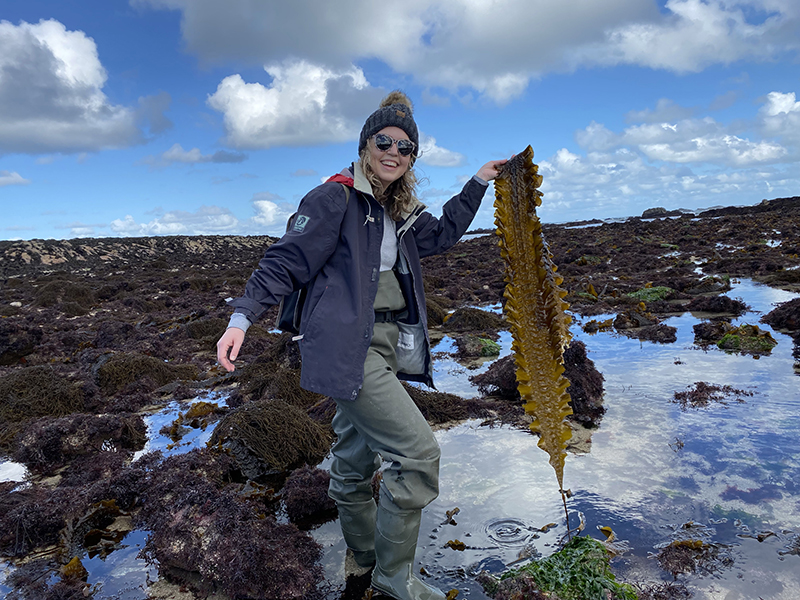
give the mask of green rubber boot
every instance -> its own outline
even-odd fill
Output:
[[[345,542],[348,549],[347,558],[351,557],[357,566],[361,568],[362,572],[351,566],[354,575],[362,575],[375,564],[375,535],[377,507],[373,498],[363,502],[337,502],[340,524]],[[346,575],[348,566],[346,561]]]
[[[372,574],[372,586],[375,590],[398,600],[446,600],[445,594],[420,580],[413,572],[413,566],[421,518],[421,509],[407,510],[398,509],[382,492],[377,518],[375,542],[376,564]]]

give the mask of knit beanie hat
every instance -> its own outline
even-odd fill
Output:
[[[401,91],[395,90],[385,97],[380,104],[380,108],[371,114],[367,119],[360,134],[358,150],[359,154],[365,148],[369,138],[386,127],[394,126],[403,130],[416,145],[414,156],[419,154],[419,139],[417,126],[414,120],[412,104],[408,97]]]

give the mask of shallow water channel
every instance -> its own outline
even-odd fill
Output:
[[[664,320],[677,329],[677,343],[662,345],[628,338],[611,332],[588,335],[574,322],[572,335],[586,344],[589,355],[605,378],[605,417],[579,452],[568,454],[563,482],[574,494],[568,502],[571,528],[585,519],[585,533],[604,540],[597,527],[610,526],[616,534],[622,554],[611,562],[619,578],[653,583],[670,579],[651,556],[675,539],[699,539],[719,545],[720,559],[699,573],[679,576],[689,583],[697,599],[732,600],[797,600],[800,596],[800,556],[786,552],[794,544],[800,545],[800,379],[793,369],[792,340],[760,323],[779,341],[772,353],[759,359],[694,346],[692,327],[701,317],[687,313]],[[440,589],[459,588],[459,598],[487,599],[473,575],[482,570],[498,573],[519,559],[552,554],[566,530],[558,486],[546,454],[536,446],[537,438],[526,430],[483,426],[476,420],[436,432],[442,451],[440,496],[424,511],[417,559]],[[136,556],[146,533],[133,531],[122,543],[128,549],[83,562],[99,590],[94,598],[145,599],[147,586],[158,575]],[[446,337],[435,347],[437,389],[470,398],[478,394],[467,378],[488,368],[468,369],[447,358],[453,341]],[[685,410],[674,402],[674,394],[702,381],[755,393],[738,401]],[[727,295],[743,299],[753,310],[733,322],[754,324],[776,304],[797,296],[742,280]],[[317,527],[311,534],[323,545],[326,576],[335,585],[343,585],[344,544],[336,520]],[[204,444],[211,432],[198,431],[175,447],[158,431],[177,416],[177,405],[149,418],[150,450],[179,453]],[[510,334],[501,333],[502,356],[510,352]],[[445,546],[449,540],[461,540],[467,547],[461,552]],[[17,467],[9,463],[0,466],[0,474],[7,475]],[[8,591],[0,567],[0,595]],[[203,397],[198,400],[225,402],[223,397]],[[459,508],[450,524],[445,513]]]

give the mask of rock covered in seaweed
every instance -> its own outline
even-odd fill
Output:
[[[587,427],[596,427],[606,411],[603,405],[604,377],[597,369],[593,361],[588,357],[585,344],[578,340],[573,340],[564,352],[564,376],[571,382],[567,390],[573,410],[571,419]],[[508,356],[495,361],[486,372],[468,378],[477,386],[480,394],[499,396],[503,398],[516,401],[520,397],[517,389],[516,366],[512,356]]]
[[[234,456],[242,472],[248,479],[259,480],[267,476],[285,471],[293,466],[318,463],[328,452],[331,442],[327,429],[309,417],[305,411],[280,400],[261,400],[246,403],[226,415],[216,426],[209,441],[209,445],[224,448]]]
[[[328,495],[328,487],[330,480],[329,472],[321,469],[304,466],[292,472],[287,479],[283,489],[283,500],[290,520],[294,522],[306,518],[326,513],[330,513],[336,510],[336,504]]]
[[[230,482],[234,474],[234,463],[230,458],[202,449],[168,458],[151,469],[145,497],[135,523],[152,531],[142,552],[147,560],[157,563],[161,574],[191,587],[201,594],[216,589],[231,597],[257,600],[312,599],[324,597],[318,588],[324,577],[319,561],[323,549],[309,536],[301,532],[293,524],[279,524],[271,514],[266,514],[262,500],[241,493],[242,486]]]

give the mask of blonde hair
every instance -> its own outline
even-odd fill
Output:
[[[417,179],[413,167],[415,157],[413,157],[406,172],[398,179],[390,184],[386,189],[382,191],[382,184],[372,168],[369,159],[369,148],[368,143],[359,154],[359,164],[371,186],[375,197],[384,208],[387,214],[395,221],[400,221],[409,214],[417,202],[416,193]]]

